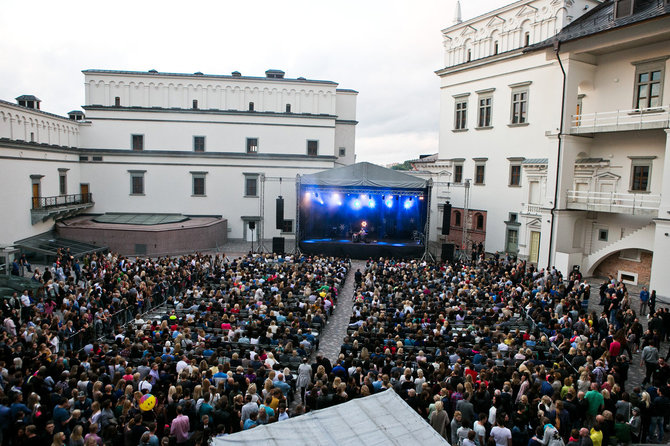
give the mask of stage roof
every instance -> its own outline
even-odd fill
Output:
[[[318,173],[305,175],[301,176],[301,184],[311,186],[348,187],[366,187],[385,188],[408,189],[423,189],[427,187],[428,183],[427,181],[402,172],[386,168],[366,162],[362,162],[348,166],[326,170]]]
[[[419,444],[436,446],[449,444],[424,420],[391,389],[368,397],[356,399],[328,408],[311,412],[295,418],[256,427],[249,430],[226,436],[214,438],[211,446],[244,445],[274,445],[281,446],[310,445],[337,446],[355,444],[368,446],[381,445],[404,445]]]

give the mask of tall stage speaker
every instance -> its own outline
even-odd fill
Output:
[[[446,202],[444,206],[443,217],[441,232],[442,235],[449,235],[450,231],[450,225],[452,206],[450,202]]]
[[[444,261],[449,262],[453,262],[454,258],[454,251],[455,245],[452,243],[444,243],[442,244],[441,255],[441,260]]]
[[[272,242],[272,252],[276,254],[283,255],[284,255],[285,247],[285,238],[283,237],[273,237]]]
[[[284,200],[282,196],[279,196],[276,200],[276,229],[283,230],[284,224]]]

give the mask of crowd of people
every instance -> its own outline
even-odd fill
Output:
[[[93,254],[77,260],[64,249],[50,267],[26,272],[39,287],[38,291],[18,293],[2,302],[3,326],[0,341],[0,433],[3,445],[131,446],[205,444],[208,439],[289,417],[287,409],[291,406],[297,369],[318,346],[319,334],[336,304],[338,293],[349,268],[349,261],[318,257],[300,258],[250,255],[229,260],[225,255],[192,255],[175,258],[131,259],[111,254]],[[144,411],[143,396],[151,395],[154,406]],[[299,408],[293,408],[292,415],[301,413]]]
[[[13,296],[2,303],[4,319],[0,343],[0,430],[3,446],[34,446],[39,443],[55,446],[196,446],[212,439],[393,388],[451,444],[468,446],[609,445],[663,441],[670,411],[670,367],[660,353],[670,333],[670,311],[650,306],[653,295],[641,293],[639,315],[624,284],[610,278],[599,289],[600,302],[577,270],[566,277],[554,269],[542,270],[508,257],[478,255],[474,262],[453,264],[387,259],[369,260],[364,270],[353,273],[354,291],[349,324],[338,358],[327,358],[317,351],[323,328],[336,305],[351,262],[337,258],[252,255],[229,259],[224,255],[194,255],[156,259],[131,259],[111,254],[93,254],[78,260],[63,250],[50,268],[29,272],[41,290]],[[646,377],[640,386],[631,386],[629,376],[632,358],[638,355]],[[144,405],[151,394],[151,409]]]
[[[365,271],[356,273],[357,290],[349,330],[333,373],[335,377],[328,384],[320,378],[307,392],[308,405],[312,391],[322,395],[324,387],[344,388],[339,394],[350,398],[392,388],[452,444],[513,446],[568,444],[588,446],[627,444],[634,442],[662,442],[670,413],[670,367],[658,353],[670,330],[670,311],[652,308],[645,331],[624,284],[611,278],[600,287],[600,311],[588,311],[592,291],[577,270],[565,277],[557,270],[540,270],[516,259],[481,256],[471,265],[431,264],[384,259],[368,263]],[[632,357],[639,351],[647,374],[640,387],[628,383]]]

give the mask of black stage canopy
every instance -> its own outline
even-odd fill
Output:
[[[368,163],[364,162],[352,165],[297,177],[297,233],[299,246],[302,251],[309,254],[321,254],[364,258],[384,256],[389,257],[418,257],[424,254],[427,236],[431,182],[408,174]]]

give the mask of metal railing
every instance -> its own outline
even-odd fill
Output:
[[[92,193],[87,193],[85,194],[75,194],[46,197],[34,197],[31,199],[32,205],[32,209],[46,209],[62,207],[74,205],[93,203],[92,198]]]
[[[625,130],[633,130],[655,128],[667,128],[670,124],[670,106],[669,105],[650,108],[609,111],[572,115],[571,124],[571,129],[573,133]]]
[[[569,190],[567,192],[567,201],[572,207],[589,210],[607,212],[637,214],[650,214],[659,210],[662,195],[641,193],[642,194],[630,193],[600,192]]]

